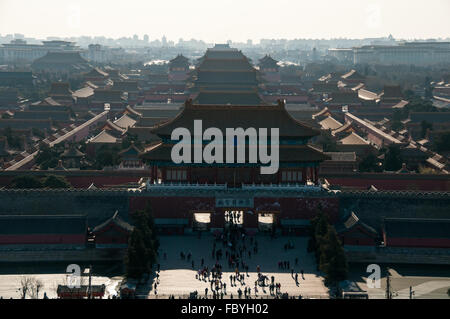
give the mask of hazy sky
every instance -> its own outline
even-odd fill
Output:
[[[86,35],[94,36],[101,35],[115,38],[137,34],[140,38],[147,33],[151,39],[160,38],[164,35],[171,40],[198,38],[212,42],[258,40],[262,38],[335,38],[342,37],[357,38],[386,36],[392,33],[395,38],[414,39],[412,38],[450,37],[450,0],[277,0],[132,0],[0,0],[0,34],[19,33],[38,38],[44,38],[48,36],[59,36],[64,37]]]

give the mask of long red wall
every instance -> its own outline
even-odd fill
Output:
[[[247,213],[244,218],[245,227],[257,227],[258,223],[257,212],[279,212],[278,219],[300,219],[309,220],[314,217],[320,208],[330,216],[330,222],[334,223],[338,221],[339,209],[339,200],[336,198],[254,198],[254,207],[246,209],[246,211],[252,211],[254,215]],[[130,197],[130,213],[145,209],[148,202],[150,201],[154,218],[186,218],[192,221],[192,211],[213,213],[211,217],[211,227],[215,227],[219,228],[224,226],[224,208],[215,208],[215,197]]]
[[[0,245],[35,244],[84,244],[86,241],[86,235],[84,234],[55,235],[51,234],[33,235],[27,235],[0,235]]]
[[[125,184],[138,182],[140,178],[131,176],[81,176],[79,177],[75,176],[65,177],[71,185],[75,188],[85,188],[89,187],[92,183],[99,188],[104,188],[110,186],[116,186]]]
[[[426,248],[450,248],[450,239],[446,238],[386,238],[386,246],[391,247],[405,247]]]
[[[84,189],[88,187],[93,183],[97,188],[104,188],[112,186],[115,186],[138,182],[141,177],[150,177],[150,171],[114,171],[110,172],[98,171],[71,171],[67,172],[53,171],[17,171],[15,172],[4,172],[0,173],[0,187],[9,187],[11,184],[15,176],[34,176],[39,178],[50,175],[64,176],[71,185],[75,188],[82,188]]]
[[[300,219],[309,220],[316,216],[317,212],[320,210],[324,211],[329,216],[332,223],[337,222],[339,215],[339,200],[336,198],[316,198],[313,197],[309,198],[255,198],[254,203],[256,211],[280,211],[279,217],[285,219]]]
[[[411,190],[434,191],[450,191],[450,176],[444,175],[437,175],[391,174],[371,174],[355,173],[353,174],[322,174],[321,177],[327,179],[330,184],[351,188],[364,190],[373,185],[380,190]]]
[[[450,191],[450,176],[444,175],[399,174],[375,173],[360,173],[328,174],[321,174],[320,178],[325,178],[330,184],[347,188],[365,190],[373,185],[380,190],[409,190],[432,191]],[[15,176],[28,175],[40,177],[48,175],[53,175],[64,176],[74,188],[87,188],[93,183],[100,188],[104,188],[110,186],[115,186],[137,182],[142,177],[150,177],[151,173],[149,169],[145,171],[70,171],[66,172],[56,171],[28,171],[0,172],[0,187],[9,187],[12,181]]]
[[[152,213],[155,218],[190,218],[190,211],[215,211],[215,200],[213,197],[209,198],[191,197],[130,197],[130,201],[129,210],[131,214],[139,210],[145,209],[148,202],[151,201]]]
[[[127,244],[128,242],[128,238],[129,234],[113,224],[111,224],[99,232],[95,234],[95,240],[96,244]]]

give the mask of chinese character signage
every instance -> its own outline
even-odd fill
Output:
[[[253,207],[254,203],[253,202],[253,198],[217,198],[216,201],[216,207],[221,208],[248,208]]]

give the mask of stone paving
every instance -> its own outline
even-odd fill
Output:
[[[227,293],[223,298],[237,297],[237,290],[251,287],[251,298],[267,298],[271,296],[267,287],[264,292],[260,287],[257,296],[255,296],[254,283],[257,277],[256,268],[259,265],[263,274],[269,277],[274,276],[276,282],[281,283],[281,292],[287,292],[291,296],[297,296],[301,295],[305,298],[328,298],[328,290],[323,284],[322,278],[317,271],[313,255],[306,252],[308,238],[298,237],[283,237],[275,239],[262,235],[256,235],[256,239],[258,243],[258,254],[244,259],[249,266],[249,276],[245,276],[245,285],[239,284],[235,287],[231,287],[229,277],[232,271],[228,266],[223,257],[222,262],[224,269],[224,281],[227,285]],[[204,296],[206,287],[208,290],[208,297],[211,297],[210,282],[197,280],[195,276],[200,265],[200,261],[203,255],[206,265],[212,266],[215,262],[211,255],[214,238],[210,235],[204,234],[200,240],[195,235],[177,236],[165,236],[160,238],[161,243],[160,262],[161,266],[160,281],[155,294],[153,278],[145,285],[141,286],[140,297],[147,298],[167,298],[172,294],[186,298],[190,292],[197,291],[200,297]],[[443,266],[409,265],[390,265],[391,285],[394,292],[394,298],[409,299],[409,287],[412,286],[415,293],[413,298],[437,298],[448,299],[447,291],[450,287],[450,271]],[[41,280],[44,284],[39,296],[46,292],[49,298],[56,298],[56,288],[58,284],[64,284],[66,275],[49,270],[38,265],[32,271],[18,269],[11,272],[3,267],[0,276],[0,298],[20,298],[20,278],[26,276]],[[365,281],[367,277],[366,269],[367,265],[357,265],[353,264],[350,269],[350,280],[357,282],[360,287],[368,292],[370,299],[385,298],[386,279],[384,275],[381,281],[381,289],[368,289]],[[93,284],[106,284],[107,288],[106,298],[115,294],[115,289],[123,277],[93,276]],[[289,261],[295,272],[299,272],[303,268],[305,275],[304,280],[299,273],[299,285],[297,286],[289,270],[280,270],[277,265],[278,261]],[[181,251],[192,254],[195,263],[193,271],[191,261],[181,260],[180,255]],[[284,245],[290,241],[294,244],[294,249],[285,250]],[[217,242],[217,249],[223,249],[222,244]],[[295,267],[295,258],[299,259],[299,264]],[[167,255],[167,260],[163,259],[164,251]]]
[[[261,272],[269,278],[274,275],[276,282],[281,283],[281,293],[287,293],[291,296],[297,296],[301,295],[305,298],[328,298],[328,291],[317,271],[313,255],[306,252],[308,238],[298,237],[284,237],[272,239],[268,236],[258,235],[255,238],[258,243],[258,253],[249,258],[247,253],[244,261],[249,265],[249,273],[245,275],[244,285],[238,282],[236,287],[231,287],[229,278],[233,270],[228,267],[225,256],[225,251],[221,242],[216,243],[216,249],[222,249],[224,256],[221,261],[223,268],[223,280],[226,284],[226,294],[223,298],[230,298],[232,293],[234,299],[238,296],[237,292],[240,287],[243,291],[246,287],[251,288],[251,298],[266,298],[270,296],[268,286],[264,291],[260,286],[255,297],[254,284],[257,279],[256,267],[260,266]],[[187,297],[190,292],[198,291],[199,296],[204,297],[206,288],[208,288],[208,298],[212,296],[210,282],[196,279],[196,275],[201,263],[201,257],[210,268],[214,265],[216,260],[212,258],[213,236],[203,234],[201,239],[195,236],[181,236],[161,237],[160,260],[161,270],[159,278],[160,282],[155,292],[153,279],[147,284],[148,298],[166,298],[171,295]],[[299,285],[296,284],[290,270],[279,270],[277,261],[289,261],[294,271],[299,273]],[[191,261],[182,260],[180,255],[182,251],[186,254],[191,253],[195,264],[193,271]],[[284,245],[291,240],[295,248],[285,251]],[[305,275],[304,280],[299,272],[303,269]],[[298,265],[295,267],[295,258],[298,258]],[[164,261],[164,253],[168,255]],[[247,238],[247,247],[250,246]]]
[[[423,265],[390,265],[389,270],[391,281],[392,293],[394,299],[409,299],[410,286],[414,292],[413,299],[449,299],[447,291],[450,287],[450,271],[443,266]],[[366,282],[367,276],[362,269],[368,265],[361,265],[351,267],[351,279],[355,281],[360,287],[368,293],[370,299],[384,299],[386,292],[386,277],[383,275],[380,288],[368,288]]]

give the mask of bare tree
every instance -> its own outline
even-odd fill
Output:
[[[20,289],[19,287],[20,295],[21,299],[26,299],[27,294],[31,289],[33,282],[33,278],[31,277],[23,276],[25,277],[21,277],[20,284]]]
[[[44,286],[44,285],[41,280],[35,279],[33,278],[31,285],[30,295],[32,299],[39,299],[39,292]]]

